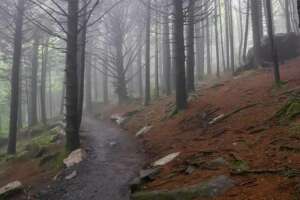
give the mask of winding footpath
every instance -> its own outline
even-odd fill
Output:
[[[108,123],[103,122],[90,118],[85,118],[83,125],[85,142],[88,154],[87,159],[78,165],[75,170],[77,171],[77,176],[70,180],[65,180],[57,181],[41,199],[54,199],[71,200],[130,200],[130,195],[129,186],[131,181],[137,174],[142,164],[142,155],[134,138],[123,132],[119,129]]]

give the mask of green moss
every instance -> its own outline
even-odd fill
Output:
[[[235,171],[241,173],[239,172],[243,172],[249,170],[249,166],[247,162],[242,160],[234,160],[230,162],[230,168]]]
[[[294,97],[288,101],[276,114],[275,116],[282,122],[289,122],[295,118],[296,117],[300,115],[300,98],[298,97]]]

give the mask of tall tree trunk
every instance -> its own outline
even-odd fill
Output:
[[[261,64],[261,25],[259,24],[263,23],[259,20],[261,20],[260,16],[261,10],[260,12],[261,7],[257,4],[258,1],[251,0],[251,8],[252,26],[253,39],[254,47],[254,67],[256,67]]]
[[[40,40],[38,30],[37,28],[35,29],[33,39],[34,37],[33,46],[32,64],[31,75],[31,98],[30,96],[31,102],[31,121],[29,121],[29,126],[33,126],[33,125],[37,124],[38,120],[37,111],[37,80],[39,63],[38,61]]]
[[[9,154],[15,154],[16,152],[17,129],[18,115],[18,111],[19,89],[19,74],[21,62],[22,52],[22,44],[23,34],[22,34],[24,14],[25,8],[25,0],[18,0],[17,5],[16,12],[15,25],[14,44],[13,63],[12,67],[11,88],[11,95],[10,112],[9,135],[8,145],[7,152]]]
[[[217,69],[217,77],[220,77],[220,65],[219,46],[219,42],[218,27],[218,8],[217,10],[218,6],[218,0],[215,0],[215,27],[215,39],[216,49],[216,53]]]
[[[46,106],[46,77],[47,73],[48,55],[48,50],[49,40],[49,36],[45,36],[48,38],[46,38],[42,52],[42,61],[41,78],[41,85],[40,90],[41,96],[40,94],[41,100],[40,98],[41,106],[41,119],[44,125],[45,124],[46,124],[47,119]]]
[[[92,73],[91,69],[92,69],[91,63],[92,57],[91,55],[87,55],[87,59],[86,60],[87,62],[85,75],[85,95],[84,93],[85,98],[86,110],[88,113],[92,112],[92,91],[91,93],[92,87]]]
[[[278,58],[277,48],[276,43],[274,40],[273,20],[272,5],[271,0],[266,0],[267,19],[268,31],[268,35],[270,40],[271,48],[271,53],[274,65],[274,76],[275,84],[278,86],[280,83],[280,74]]]
[[[239,0],[238,2],[239,8],[239,12],[238,10],[239,16],[239,22],[240,28],[239,26],[240,31],[240,35],[239,50],[238,49],[239,54],[238,59],[239,57],[238,61],[239,59],[239,64],[240,66],[243,61],[242,60],[242,52],[244,37],[244,32],[243,19],[242,8],[242,4],[241,0]]]
[[[192,92],[195,90],[194,75],[195,62],[194,43],[194,14],[195,0],[189,0],[188,3],[188,14],[187,21],[188,19],[187,36],[187,80],[187,90],[188,92]]]
[[[107,57],[106,57],[103,64],[103,69],[104,73],[103,74],[103,100],[104,104],[108,104],[109,101],[108,96],[109,96],[108,93],[108,68]]]
[[[230,66],[230,27],[228,7],[228,0],[226,0],[224,1],[225,7],[225,25],[226,41],[226,70],[229,70]]]
[[[164,14],[163,19],[163,42],[163,69],[165,84],[164,83],[165,89],[166,96],[171,94],[171,64],[170,41],[170,37],[169,24],[168,15],[166,14]],[[166,12],[168,13],[168,11],[166,8]],[[168,5],[164,6],[167,8]]]
[[[142,57],[142,49],[143,48],[139,47],[139,50],[137,54],[137,60],[138,76],[138,87],[139,97],[142,99],[144,95],[143,90],[144,86],[143,88],[143,72]]]
[[[186,83],[185,76],[185,58],[184,37],[184,26],[183,5],[183,1],[181,0],[173,0],[174,10],[174,28],[175,50],[174,48],[175,54],[176,76],[176,104],[177,110],[182,110],[186,109],[187,105]]]
[[[80,147],[79,129],[80,125],[78,123],[78,86],[77,79],[78,81],[77,70],[78,66],[77,62],[77,58],[78,26],[78,22],[79,0],[68,1],[68,19],[67,24],[68,28],[67,35],[66,69],[66,148],[68,151],[72,151]]]
[[[247,47],[248,45],[249,29],[250,13],[250,4],[251,4],[250,0],[247,0],[246,18],[245,27],[244,43],[243,46],[243,53],[242,58],[243,56],[243,62],[246,62]]]
[[[229,11],[229,21],[230,31],[229,29],[230,33],[230,47],[231,61],[231,65],[230,63],[231,67],[232,73],[234,73],[235,67],[235,56],[234,47],[235,49],[234,44],[234,27],[233,14],[232,9],[233,11],[232,4],[232,0],[228,0],[229,2],[228,13]]]
[[[148,0],[147,6],[146,23],[146,35],[145,56],[145,101],[145,105],[149,105],[151,98],[150,79],[150,37],[151,19],[151,0]]]
[[[86,0],[81,0],[81,6],[83,9],[83,11],[80,18],[79,17],[80,22],[79,22],[82,27],[82,29],[78,36],[78,44],[79,42],[78,49],[78,68],[77,70],[79,83],[78,84],[78,124],[81,124],[82,119],[83,109],[84,88],[85,66],[86,46],[87,23],[87,11],[88,1]]]
[[[286,27],[287,33],[290,33],[291,31],[291,22],[290,7],[290,0],[285,0],[285,11]]]
[[[207,52],[206,50],[207,60],[207,74],[210,75],[211,75],[212,71],[211,66],[211,49],[210,45],[211,45],[210,33],[211,35],[210,30],[210,20],[209,16],[207,16],[206,23],[206,44]],[[209,8],[209,6],[207,5],[206,9],[208,10]],[[210,4],[208,3],[207,3],[205,4]]]
[[[160,18],[159,19],[159,15],[158,11],[156,11],[156,15],[155,30],[155,97],[158,98],[159,96],[159,35],[158,30],[159,32],[159,26],[158,22]],[[156,3],[157,5],[157,0]]]
[[[225,61],[225,57],[224,44],[223,29],[222,11],[222,8],[220,0],[218,0],[218,5],[220,17],[220,34],[221,44],[222,58],[223,70],[225,71],[226,62]]]

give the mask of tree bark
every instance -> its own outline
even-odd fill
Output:
[[[261,64],[261,25],[259,24],[263,23],[259,20],[261,20],[260,16],[261,14],[260,8],[258,3],[257,3],[258,1],[251,0],[251,8],[252,26],[253,37],[254,49],[254,66],[252,67],[256,67]]]
[[[68,1],[68,18],[67,25],[68,29],[67,34],[67,41],[66,64],[66,147],[67,151],[72,151],[80,147],[79,129],[80,125],[78,123],[78,84],[77,82],[78,78],[77,71],[78,65],[77,60],[78,44],[77,46],[78,38],[78,22],[79,0]]]
[[[184,26],[183,5],[183,1],[181,0],[173,0],[174,10],[174,36],[175,50],[174,48],[175,55],[176,77],[176,104],[177,110],[182,110],[186,109],[187,105],[186,83],[185,76],[185,58],[184,37]]]
[[[15,22],[14,45],[13,62],[12,66],[11,89],[11,95],[10,112],[9,135],[7,153],[10,154],[15,154],[16,152],[17,129],[18,116],[18,112],[19,90],[19,74],[21,62],[22,52],[22,44],[23,34],[22,34],[24,14],[25,10],[25,0],[18,0],[17,4]]]
[[[33,46],[32,62],[31,75],[31,98],[30,96],[31,102],[31,121],[29,121],[29,126],[33,126],[38,123],[37,108],[37,80],[39,63],[38,58],[39,54],[40,38],[37,27],[36,26],[36,30],[34,30],[34,32],[33,39],[34,37]]]
[[[48,52],[49,36],[45,36],[48,38],[46,38],[42,52],[42,61],[41,78],[41,85],[40,90],[41,96],[40,94],[41,110],[41,120],[43,124],[46,124],[47,120],[46,103],[46,78],[47,72],[48,56]]]
[[[278,58],[277,48],[276,43],[274,40],[274,36],[273,21],[272,5],[271,0],[266,0],[267,19],[268,31],[268,35],[270,40],[271,48],[271,53],[274,65],[274,76],[275,84],[278,86],[280,83],[280,74]]]
[[[189,0],[188,3],[188,14],[187,21],[188,19],[187,36],[187,80],[187,92],[192,92],[195,90],[194,75],[195,62],[194,43],[194,14],[195,0]]]
[[[150,39],[151,13],[151,0],[148,0],[147,4],[146,25],[146,36],[145,55],[145,101],[144,103],[146,106],[149,105],[151,98],[150,79]]]
[[[171,95],[171,60],[170,47],[170,38],[169,23],[168,16],[166,13],[163,17],[163,58],[163,69],[164,77],[165,85],[164,83],[165,88],[165,92],[167,96]],[[168,5],[164,6],[167,8]],[[168,13],[168,10],[165,11]]]

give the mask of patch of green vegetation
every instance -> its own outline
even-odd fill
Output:
[[[281,80],[280,82],[279,80],[279,83],[274,84],[272,88],[272,92],[275,92],[279,89],[285,88],[287,86],[288,82],[289,81],[285,81]]]
[[[243,160],[234,160],[230,162],[230,168],[235,171],[240,173],[245,171],[249,170],[249,166],[247,162]]]
[[[63,168],[64,164],[63,161],[66,157],[67,153],[66,152],[62,150],[63,151],[58,151],[47,154],[40,159],[39,162],[40,166],[46,169],[50,169],[56,171],[62,168]]]
[[[296,117],[300,115],[300,97],[296,96],[292,97],[294,98],[289,99],[289,101],[276,113],[275,117],[279,119],[281,123],[282,122],[289,122],[295,118]]]
[[[294,136],[299,136],[300,138],[300,124],[298,123],[294,123],[290,125],[289,130],[289,135]]]

